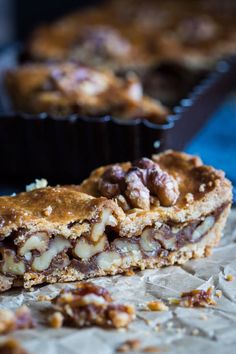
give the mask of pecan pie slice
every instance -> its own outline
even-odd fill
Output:
[[[70,186],[66,187],[50,187],[37,189],[14,196],[0,197],[0,288],[1,292],[13,286],[22,285],[26,288],[45,282],[52,283],[59,281],[67,281],[80,280],[89,275],[100,275],[95,259],[87,265],[81,261],[89,259],[108,248],[108,231],[116,228],[124,217],[122,209],[114,202],[105,198],[95,198],[80,192],[77,187]],[[83,271],[86,267],[87,272]],[[102,270],[101,275],[105,274]]]
[[[0,197],[0,288],[2,292],[13,286],[22,285],[26,288],[45,282],[51,283],[78,280],[111,274],[124,273],[136,268],[143,269],[175,264],[181,264],[189,259],[209,255],[212,247],[218,243],[231,205],[232,193],[231,183],[224,177],[223,172],[202,164],[201,159],[181,153],[168,151],[150,159],[144,158],[132,163],[117,164],[97,169],[91,175],[81,186],[49,187],[33,190],[10,197]]]
[[[204,165],[199,158],[182,153],[171,151],[167,151],[158,155],[154,155],[151,159],[143,158],[133,163],[128,162],[99,168],[93,172],[89,178],[82,183],[80,190],[96,197],[101,196],[114,200],[124,211],[127,217],[119,223],[119,239],[112,232],[110,238],[110,251],[97,256],[100,268],[106,270],[119,267],[123,269],[152,267],[182,263],[189,259],[209,255],[212,247],[218,243],[230,209],[232,194],[231,183],[224,177],[224,173],[209,166]]]
[[[161,124],[167,121],[168,110],[158,101],[144,95],[141,82],[135,74],[129,73],[123,78],[117,76],[109,70],[101,70],[68,62],[61,64],[27,64],[7,72],[6,77],[6,86],[13,104],[14,109],[33,114],[44,112],[57,116],[66,116],[72,114],[78,114],[84,116],[97,117],[107,115],[111,115],[117,118],[125,119],[144,118]]]

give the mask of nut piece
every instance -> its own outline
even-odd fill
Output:
[[[49,249],[41,255],[35,258],[32,264],[32,269],[35,271],[42,271],[48,269],[51,263],[54,258],[55,257],[63,251],[66,250],[71,247],[71,246],[70,242],[63,237],[59,236],[57,236],[51,241],[49,245]]]
[[[104,234],[99,240],[97,243],[92,243],[87,240],[86,237],[82,237],[77,240],[75,248],[73,250],[73,254],[83,260],[87,260],[96,254],[101,252],[104,250],[107,243],[107,238]]]
[[[97,242],[103,235],[105,231],[106,226],[110,226],[114,227],[117,226],[117,221],[113,215],[112,216],[112,212],[110,209],[104,208],[101,215],[101,221],[94,224],[91,229],[91,235],[90,237],[93,242]]]
[[[116,328],[127,327],[130,322],[135,318],[135,313],[134,309],[131,305],[115,304],[112,299],[109,293],[106,289],[89,282],[80,282],[76,288],[72,290],[68,289],[63,289],[61,292],[52,302],[57,310],[63,315],[66,324],[74,325],[76,327],[81,327],[94,325],[106,327],[112,327]]]
[[[35,182],[32,183],[28,185],[26,185],[26,190],[27,192],[35,190],[35,189],[46,188],[48,184],[48,181],[46,179],[42,178],[43,179],[36,179]]]
[[[108,251],[110,252],[104,252],[98,255],[97,258],[97,264],[99,268],[105,271],[112,271],[112,269],[121,266],[122,262],[122,259],[120,255],[116,252]]]
[[[228,274],[225,276],[225,280],[229,281],[233,281],[234,280],[234,276],[232,274]]]
[[[193,242],[197,241],[200,238],[207,232],[212,228],[215,222],[215,218],[212,216],[207,216],[203,222],[195,229],[191,237],[192,241]]]
[[[144,252],[150,254],[150,253],[154,253],[159,250],[161,246],[160,245],[154,238],[153,235],[153,229],[149,228],[146,228],[143,232],[140,238],[140,244]]]
[[[0,263],[0,268],[2,273],[8,275],[23,275],[25,272],[25,265],[23,261],[18,260],[16,255],[15,252],[15,251],[9,249],[3,248],[2,249],[1,247],[0,252],[2,255],[3,259]]]
[[[48,247],[49,241],[49,237],[47,233],[45,232],[37,232],[28,237],[23,245],[20,247],[19,248],[18,252],[20,256],[26,256],[24,257],[28,260],[30,260],[32,256],[31,252],[32,250],[36,250],[41,253],[46,251]]]
[[[127,174],[125,178],[126,188],[125,194],[127,197],[131,205],[136,208],[140,208],[145,210],[149,210],[150,208],[150,193],[143,183],[138,174],[140,172],[137,170],[132,170],[127,173]]]
[[[210,305],[216,305],[216,303],[213,298],[213,288],[211,287],[206,290],[207,291],[200,289],[195,289],[189,292],[182,293],[179,302],[180,305],[186,307],[206,307]]]
[[[159,300],[160,301],[151,301],[147,303],[147,307],[152,311],[168,311],[169,307],[165,305],[163,301]]]
[[[142,158],[134,162],[128,170],[124,171],[120,165],[114,165],[108,168],[98,181],[98,191],[104,196],[108,198],[117,198],[118,202],[120,201],[120,196],[123,195],[128,200],[119,204],[125,211],[129,205],[134,208],[140,208],[146,210],[150,210],[150,204],[157,205],[157,201],[163,206],[169,207],[175,204],[179,196],[179,191],[177,181],[170,175],[161,169],[158,164],[151,160],[146,158]]]
[[[0,343],[0,354],[28,354],[28,352],[21,346],[20,342],[13,338],[9,338],[3,342]]]
[[[174,178],[162,170],[157,166],[151,170],[150,171],[148,175],[148,187],[150,190],[151,194],[152,194],[156,195],[162,205],[167,207],[175,204],[179,196],[178,184]]]
[[[57,329],[61,328],[63,324],[64,318],[64,317],[60,312],[56,312],[52,314],[49,318],[49,323],[50,327]]]
[[[98,183],[98,189],[101,194],[105,197],[110,198],[112,198],[120,194],[122,189],[123,180],[125,175],[125,173],[119,165],[113,165],[105,171]]]
[[[15,330],[33,328],[35,327],[34,321],[33,321],[30,310],[27,306],[23,305],[23,306],[19,308],[14,312],[8,309],[0,309],[0,334],[5,334]]]
[[[1,274],[0,275],[0,292],[2,292],[6,291],[12,287],[13,285],[13,277],[8,277]]]
[[[136,339],[132,339],[134,340],[128,340],[123,343],[118,347],[117,346],[116,352],[119,352],[124,353],[132,351],[136,351],[140,349],[141,344],[140,340]]]

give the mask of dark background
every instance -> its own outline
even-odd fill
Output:
[[[39,24],[44,23],[68,13],[74,9],[86,6],[90,6],[94,4],[101,3],[102,0],[41,0],[37,1],[31,0],[0,0],[0,47],[15,41],[25,39],[31,31],[33,29]]]

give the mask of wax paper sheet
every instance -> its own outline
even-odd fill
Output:
[[[190,261],[182,266],[167,267],[162,269],[141,271],[132,276],[120,276],[106,277],[93,280],[96,284],[106,287],[117,301],[134,304],[137,308],[137,319],[131,324],[127,330],[109,330],[96,327],[81,329],[66,328],[52,329],[46,325],[50,301],[38,301],[39,295],[48,295],[53,298],[65,285],[73,287],[73,283],[50,285],[35,288],[32,292],[21,290],[10,291],[0,296],[0,306],[14,309],[23,304],[29,305],[38,324],[37,329],[16,331],[10,336],[18,339],[29,353],[42,354],[74,354],[78,353],[87,354],[108,354],[115,353],[118,346],[129,339],[139,339],[141,343],[141,349],[150,346],[155,346],[162,353],[188,354],[203,353],[231,353],[235,353],[236,343],[236,210],[232,210],[222,239],[219,247],[215,249],[212,256],[208,258]],[[150,300],[161,299],[166,301],[170,298],[179,297],[182,292],[198,288],[206,289],[211,285],[222,291],[222,297],[217,299],[217,305],[206,308],[185,308],[178,306],[170,306],[168,311],[158,312],[145,311],[141,310],[142,306]],[[235,281],[225,281],[225,274],[231,274],[235,276]]]

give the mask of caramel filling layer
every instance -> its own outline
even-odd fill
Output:
[[[10,244],[7,239],[1,242],[0,253],[1,257],[0,264],[0,269],[3,274],[17,276],[23,276],[25,272],[30,272],[51,274],[57,269],[63,269],[70,267],[77,270],[87,276],[92,274],[97,271],[111,272],[117,269],[126,269],[140,265],[141,260],[150,259],[167,256],[170,252],[175,251],[186,245],[198,242],[212,229],[226,206],[224,205],[212,213],[198,220],[195,220],[185,224],[162,224],[157,222],[155,225],[145,228],[138,237],[125,238],[117,236],[116,232],[110,228],[116,225],[113,215],[109,214],[108,210],[104,210],[101,219],[90,227],[90,231],[83,234],[76,239],[71,239],[60,236],[49,235],[47,231],[34,232],[30,234],[27,230],[21,230],[15,233]]]

